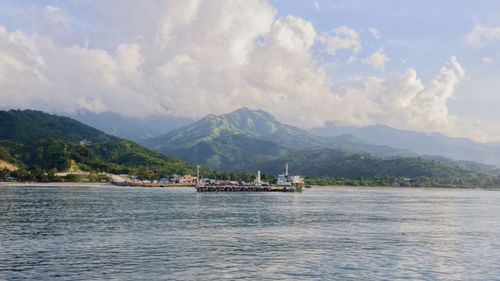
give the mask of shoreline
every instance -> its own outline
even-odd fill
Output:
[[[195,187],[190,185],[179,185],[157,186],[130,185],[117,185],[110,182],[0,182],[0,187],[33,187],[124,187],[147,188],[160,188],[183,187]]]
[[[17,182],[0,182],[0,187],[11,187],[15,186],[20,187],[89,187],[109,187],[118,186],[108,182],[96,182],[94,183],[86,182]],[[475,190],[496,191],[500,191],[500,188],[470,187],[408,187],[386,186],[353,186],[331,185],[311,185],[312,188],[331,188],[346,189],[344,188],[364,190],[369,189],[382,189],[386,190],[397,189],[420,190],[423,189],[428,190],[432,189],[441,190],[443,189],[448,190]],[[181,187],[193,187],[186,185],[172,185],[163,187],[156,186],[152,186],[149,188],[158,188]],[[150,186],[138,186],[128,185],[126,186],[141,188],[146,188]],[[304,190],[308,190],[305,187]]]
[[[65,187],[95,187],[110,186],[114,186],[110,183],[106,183],[98,182],[92,183],[86,182],[88,183],[70,182],[0,182],[0,187],[5,186],[18,186],[22,187],[27,186],[42,187],[46,186]]]
[[[430,187],[398,186],[352,186],[344,185],[346,186],[338,185],[310,185],[314,188],[340,188],[363,189],[386,189],[388,190],[393,189],[397,189],[420,190],[429,190],[433,189],[440,190],[477,190],[496,191],[500,191],[500,188],[496,187],[487,188],[485,187],[442,187],[444,186],[438,187],[434,187],[430,186]]]

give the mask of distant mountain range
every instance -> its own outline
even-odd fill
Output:
[[[500,143],[478,143],[466,138],[449,137],[439,133],[427,133],[396,129],[382,125],[378,125],[363,127],[357,127],[334,122],[329,122],[323,127],[310,130],[315,135],[327,137],[335,137],[348,135],[353,136],[365,142],[377,145],[388,146],[397,149],[407,150],[420,155],[429,155],[440,156],[458,160],[473,161],[491,165],[500,166]]]
[[[118,137],[136,141],[157,136],[169,131],[194,122],[196,120],[186,118],[171,116],[156,116],[134,117],[125,116],[120,114],[109,112],[100,113],[82,112],[77,112],[68,116],[92,127]]]
[[[493,171],[493,167],[476,163],[460,162],[438,157],[428,158],[419,157],[406,150],[371,144],[351,135],[319,136],[302,129],[281,123],[267,112],[243,108],[225,115],[210,115],[194,123],[171,131],[164,135],[141,141],[144,145],[168,155],[191,162],[205,165],[215,169],[226,171],[254,171],[259,169],[266,173],[276,173],[282,170],[285,163],[290,163],[294,172],[312,176],[357,177],[377,177],[390,176],[419,177],[423,176],[453,178],[466,176],[474,179],[477,173],[485,173]]]

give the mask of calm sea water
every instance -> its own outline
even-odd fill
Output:
[[[329,280],[500,280],[500,192],[479,190],[319,188],[308,189],[301,193],[197,193],[190,188],[59,187],[0,187],[0,280],[93,280],[98,279],[121,280]]]

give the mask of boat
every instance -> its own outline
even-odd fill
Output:
[[[277,186],[290,186],[303,188],[304,186],[304,181],[301,176],[290,174],[289,175],[288,168],[288,164],[286,164],[285,169],[285,173],[283,174],[278,175],[277,184]]]

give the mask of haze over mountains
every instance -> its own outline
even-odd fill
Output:
[[[393,147],[394,148],[406,150],[422,155],[435,155],[460,160],[474,161],[491,165],[500,166],[500,143],[478,143],[466,138],[461,138],[451,137],[438,133],[426,133],[397,129],[382,125],[378,125],[363,127],[359,127],[333,122],[328,122],[324,127],[312,129],[311,132],[317,135],[324,136],[332,136],[351,135],[363,141],[373,144]]]
[[[85,111],[81,111],[68,116],[88,125],[112,135],[123,138],[136,141],[157,136],[161,134],[191,123],[195,121],[195,120],[187,118],[168,116],[158,116],[132,117],[126,116],[111,112],[95,113]]]

